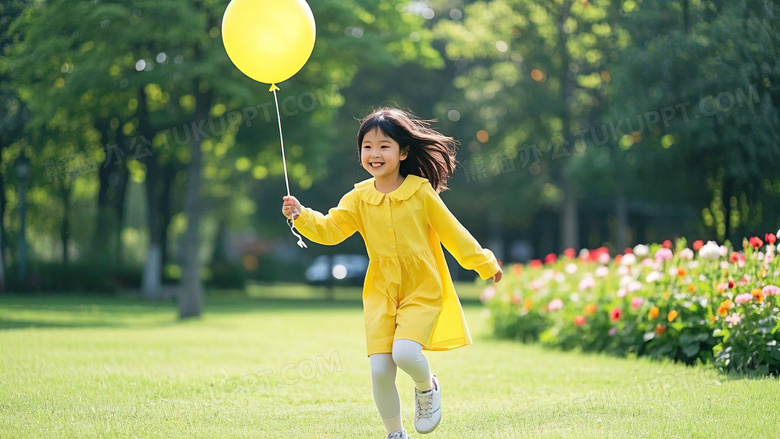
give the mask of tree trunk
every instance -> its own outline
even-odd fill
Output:
[[[4,222],[4,218],[6,202],[4,183],[4,179],[2,174],[0,174],[0,291],[4,291],[5,287],[5,252],[6,240]],[[3,150],[2,146],[0,146],[0,152]]]
[[[566,0],[561,7],[561,12],[557,26],[559,38],[558,45],[558,50],[561,61],[560,70],[561,91],[560,100],[561,109],[560,114],[562,125],[563,144],[560,152],[572,150],[574,146],[574,142],[571,124],[572,115],[569,107],[575,86],[574,80],[570,71],[571,58],[567,46],[569,35],[565,28],[565,23],[569,17],[572,5],[572,0]],[[558,177],[564,193],[563,205],[561,211],[560,222],[561,250],[569,248],[580,248],[578,206],[577,194],[574,186],[563,173],[564,162],[552,165],[557,168]],[[568,154],[558,158],[559,162],[568,158]],[[555,151],[553,150],[553,159],[555,159]]]
[[[200,236],[199,231],[201,215],[199,198],[202,162],[202,138],[194,134],[190,147],[190,160],[187,166],[187,176],[185,192],[185,213],[187,220],[187,227],[183,247],[183,265],[178,304],[179,310],[179,318],[183,319],[201,316],[203,295],[200,279],[201,266],[199,257],[200,243]],[[207,118],[211,104],[211,93],[198,94],[196,111],[194,115],[196,121]],[[200,87],[196,78],[195,89]]]
[[[142,296],[149,300],[158,300],[162,298],[161,284],[162,262],[161,256],[162,216],[160,210],[161,193],[160,188],[160,173],[158,160],[156,154],[149,154],[142,159],[146,167],[146,173],[145,186],[147,198],[147,217],[149,232],[149,248],[142,277]],[[138,97],[138,132],[147,138],[153,138],[154,134],[149,122],[146,94],[143,88],[139,88]]]
[[[572,184],[565,178],[563,185],[564,194],[564,198],[561,210],[560,223],[561,245],[562,249],[572,248],[576,250],[580,247],[579,242],[580,240],[579,235],[578,224],[579,220],[577,194]]]
[[[616,252],[621,252],[628,246],[628,220],[627,203],[624,196],[620,195],[617,199],[616,206],[617,247]]]
[[[169,261],[170,255],[168,241],[168,228],[172,219],[171,198],[171,191],[177,171],[176,166],[170,162],[163,166],[161,203],[162,227],[161,233],[162,251],[161,262],[164,267]]]
[[[62,185],[63,209],[64,209],[61,229],[62,251],[62,260],[63,266],[67,269],[69,262],[69,254],[68,250],[69,244],[69,232],[70,224],[69,226],[70,206],[71,208],[70,202],[71,188],[67,186],[67,183],[63,182]]]
[[[122,166],[115,175],[116,177],[116,197],[113,205],[114,213],[114,218],[116,218],[116,226],[113,232],[114,248],[114,252],[113,260],[116,267],[122,267],[122,246],[121,233],[123,228],[125,215],[124,206],[125,206],[126,194],[129,178],[129,172],[126,166]]]

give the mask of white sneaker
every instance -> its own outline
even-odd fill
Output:
[[[409,437],[407,433],[403,430],[399,430],[389,434],[388,435],[386,439],[409,439]]]
[[[416,414],[415,415],[415,428],[419,433],[424,434],[430,433],[436,429],[440,422],[442,417],[441,402],[441,388],[436,376],[432,375],[433,388],[425,392],[419,392],[415,389]]]

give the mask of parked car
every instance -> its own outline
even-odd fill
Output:
[[[369,260],[365,255],[349,255],[345,254],[332,256],[324,255],[316,257],[312,264],[305,270],[305,276],[308,282],[315,285],[326,285],[330,282],[332,284],[362,285],[368,268]]]

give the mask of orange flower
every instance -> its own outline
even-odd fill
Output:
[[[693,284],[689,284],[688,286],[688,290],[691,294],[692,293],[696,291],[696,286]]]
[[[728,299],[724,301],[719,305],[717,312],[721,317],[724,317],[728,315],[728,312],[733,306],[732,300]]]
[[[685,277],[687,275],[687,271],[683,268],[679,268],[677,274],[680,277]]]
[[[668,291],[664,292],[663,295],[664,299],[668,299],[670,297],[671,293]]]
[[[652,307],[649,311],[648,315],[648,319],[651,320],[652,320],[658,317],[659,313],[659,308],[657,307]]]
[[[716,320],[717,319],[716,316],[712,315],[714,316],[710,316],[709,319],[710,323],[714,323]]]
[[[671,322],[678,316],[678,312],[675,310],[673,310],[668,313],[667,318],[668,321]]]
[[[583,312],[588,315],[593,315],[595,314],[597,310],[597,306],[594,304],[588,304],[583,308]]]
[[[517,263],[513,265],[513,271],[515,276],[520,276],[522,273],[522,264]]]
[[[665,326],[659,323],[656,327],[655,330],[656,334],[661,335],[665,332],[666,328]]]
[[[523,306],[526,311],[530,311],[532,307],[533,303],[533,301],[531,298],[527,298],[526,300],[525,298],[524,304]]]
[[[759,303],[763,302],[764,296],[761,289],[752,289],[751,293],[754,299]]]

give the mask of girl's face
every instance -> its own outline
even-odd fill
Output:
[[[400,173],[400,163],[407,158],[407,151],[401,151],[399,144],[380,130],[376,128],[365,134],[361,147],[361,164],[369,173],[377,179],[397,178]]]

